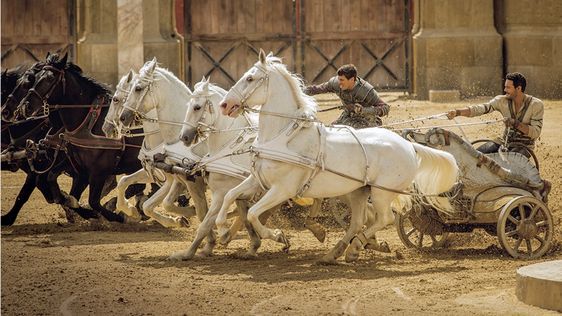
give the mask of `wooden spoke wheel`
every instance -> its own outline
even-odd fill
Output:
[[[501,245],[512,257],[517,258],[535,259],[540,257],[546,253],[550,247],[553,235],[553,220],[550,211],[544,203],[534,197],[526,196],[521,196],[511,200],[502,209],[499,216],[497,226],[497,235]]]
[[[443,231],[443,224],[435,218],[436,212],[425,213],[418,210],[423,206],[414,206],[410,211],[405,214],[396,214],[395,219],[395,224],[397,228],[398,234],[403,244],[409,248],[416,248],[422,250],[427,250],[441,248],[445,246],[448,232]]]

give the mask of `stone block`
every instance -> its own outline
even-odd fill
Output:
[[[529,265],[522,267],[517,270],[517,278],[516,295],[518,299],[527,304],[537,306],[543,308],[562,312],[562,260],[550,261]]]
[[[429,100],[432,102],[456,102],[460,101],[460,91],[458,90],[429,90]]]
[[[505,34],[506,56],[510,65],[522,65],[545,66],[551,65],[553,62],[553,42],[551,37],[546,34],[540,35],[530,35],[523,33],[515,33],[511,32]]]
[[[474,64],[474,50],[472,40],[464,37],[451,37],[430,38],[427,42],[425,54],[427,55],[427,67],[459,67]]]

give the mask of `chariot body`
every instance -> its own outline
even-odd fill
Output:
[[[533,153],[531,160],[517,152],[501,152],[490,154],[481,154],[473,146],[454,133],[440,128],[436,128],[424,133],[407,130],[402,135],[411,141],[449,152],[456,158],[460,171],[459,186],[446,194],[453,208],[453,212],[445,212],[436,208],[423,196],[414,196],[412,206],[409,210],[396,216],[396,224],[400,239],[406,246],[421,249],[432,249],[446,246],[448,233],[471,232],[477,228],[484,229],[487,233],[497,236],[501,245],[509,255],[515,258],[539,258],[548,251],[553,237],[553,219],[547,205],[543,202],[540,192],[543,184],[539,174],[538,163]]]

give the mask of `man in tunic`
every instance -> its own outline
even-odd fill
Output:
[[[388,115],[390,107],[380,98],[372,85],[363,79],[357,76],[357,68],[352,64],[348,64],[340,67],[337,71],[337,76],[333,77],[327,82],[317,85],[307,86],[304,90],[305,94],[312,95],[327,93],[336,93],[341,100],[344,110],[338,119],[331,124],[348,125],[357,128],[373,127],[382,125],[381,117]]]
[[[502,140],[487,142],[476,149],[483,153],[490,153],[497,152],[502,145],[509,151],[519,152],[529,158],[530,152],[534,150],[535,144],[535,140],[540,136],[543,123],[544,105],[541,100],[525,93],[526,85],[526,79],[521,73],[515,72],[506,74],[504,86],[505,95],[498,95],[487,103],[471,106],[464,108],[452,110],[446,114],[449,119],[459,116],[473,117],[483,115],[495,111],[499,111],[504,118],[505,128]],[[542,195],[545,200],[550,190],[550,182],[543,180],[544,184]]]

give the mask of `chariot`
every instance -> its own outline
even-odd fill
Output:
[[[460,173],[458,187],[446,194],[454,212],[445,212],[431,205],[425,196],[414,196],[412,206],[409,210],[396,216],[396,224],[400,239],[406,246],[425,250],[438,248],[446,246],[448,233],[471,232],[477,228],[484,229],[487,233],[497,236],[502,247],[511,257],[533,259],[543,256],[549,249],[553,235],[553,221],[551,213],[540,193],[543,183],[539,175],[538,162],[531,151],[531,160],[521,153],[500,151],[492,154],[481,154],[471,144],[452,132],[439,128],[434,128],[425,133],[407,130],[402,135],[411,141],[449,152],[456,158]]]

